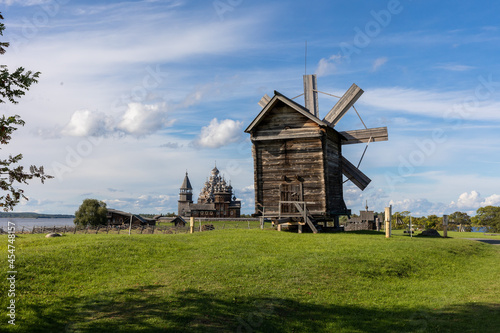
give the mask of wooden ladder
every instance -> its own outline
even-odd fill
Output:
[[[318,233],[318,231],[314,225],[312,220],[312,216],[309,213],[306,206],[306,202],[293,202],[294,205],[298,211],[302,214],[304,221],[304,223],[307,223],[313,232],[314,233]],[[299,225],[299,232],[301,232],[301,225]],[[300,205],[303,204],[303,207]]]

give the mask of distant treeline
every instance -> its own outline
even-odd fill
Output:
[[[72,218],[76,217],[74,215],[54,214],[42,214],[30,212],[0,212],[0,218]]]

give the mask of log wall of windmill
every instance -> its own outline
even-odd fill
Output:
[[[323,145],[324,149],[325,165],[325,177],[326,181],[325,188],[326,192],[327,212],[330,214],[344,214],[346,209],[343,199],[343,185],[341,159],[341,140],[339,134],[333,130],[328,130],[325,136]]]
[[[322,138],[325,134],[324,129],[320,128],[318,124],[284,105],[277,105],[261,123],[252,136],[254,144],[253,148],[256,197],[256,201],[265,207],[267,214],[272,211],[277,213],[280,197],[280,185],[287,183],[292,184],[302,182],[303,201],[315,203],[307,207],[312,214],[324,214],[326,207],[325,177],[323,158],[324,152]]]

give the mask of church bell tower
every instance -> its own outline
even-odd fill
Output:
[[[180,188],[179,198],[178,203],[178,215],[183,216],[189,216],[190,212],[190,205],[193,203],[192,198],[192,190],[193,190],[187,173],[187,171],[183,182]]]

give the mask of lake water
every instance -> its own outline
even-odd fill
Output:
[[[47,227],[51,227],[55,226],[59,227],[68,226],[74,227],[73,218],[41,218],[37,219],[33,218],[0,218],[0,228],[7,232],[8,221],[15,223],[16,231],[21,232],[24,226],[24,230],[32,230],[33,226],[40,227],[44,226]]]

